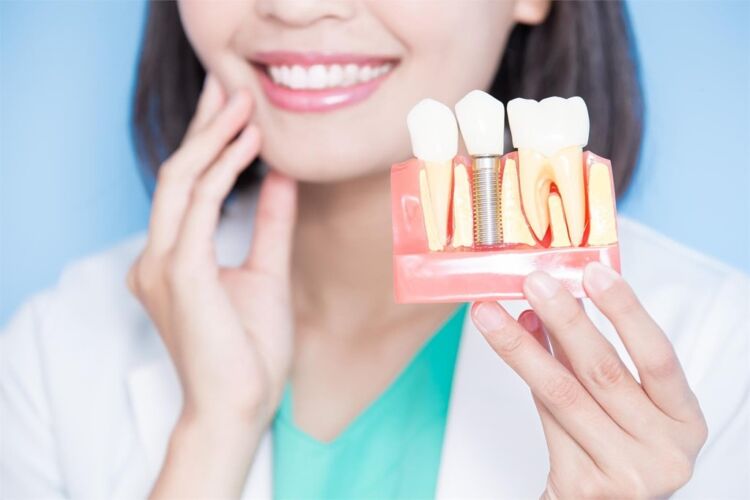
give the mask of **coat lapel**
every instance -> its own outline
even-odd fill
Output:
[[[527,386],[492,350],[467,316],[458,356],[444,441],[441,465],[437,488],[437,498],[538,498],[544,487],[548,465],[547,452],[540,421]],[[524,302],[514,301],[503,304],[515,318],[529,306]]]

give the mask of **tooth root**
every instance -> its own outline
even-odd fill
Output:
[[[427,179],[437,232],[438,240],[442,248],[447,244],[448,222],[450,207],[450,199],[452,183],[452,161],[445,162],[425,161],[425,167]]]
[[[453,225],[452,246],[456,248],[461,247],[471,247],[473,243],[473,227],[472,204],[470,193],[470,184],[466,166],[462,164],[458,164],[454,169],[453,208]]]
[[[576,146],[563,149],[551,158],[554,180],[562,199],[569,235],[573,246],[581,246],[585,229],[585,193],[583,169],[582,149]]]
[[[424,169],[420,169],[419,176],[419,182],[420,196],[424,222],[428,243],[429,250],[434,251],[439,251],[445,247],[440,244],[440,240],[435,219],[432,201],[431,199],[427,175]]]
[[[522,211],[519,187],[518,171],[514,160],[507,159],[504,167],[501,188],[501,215],[503,234],[503,242],[511,244],[526,244],[532,246],[536,245],[536,242],[527,223]]]
[[[531,150],[519,150],[519,160],[521,200],[526,217],[531,228],[538,239],[543,239],[549,226],[549,218],[547,204],[553,174],[550,168],[547,158],[539,153]]]
[[[590,167],[588,175],[588,188],[589,222],[590,228],[587,243],[589,245],[607,245],[617,242],[615,211],[615,203],[612,191],[612,182],[610,170],[607,166],[601,163],[595,163]]]
[[[571,247],[571,242],[569,235],[562,203],[560,196],[556,193],[551,193],[548,199],[548,203],[550,216],[551,238],[550,246],[554,248],[565,247]]]

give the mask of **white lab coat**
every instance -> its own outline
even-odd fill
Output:
[[[2,369],[0,377],[0,422],[1,428],[0,495],[5,498],[145,498],[160,468],[171,429],[180,407],[179,383],[170,360],[146,313],[125,288],[125,273],[145,241],[141,235],[113,249],[67,267],[56,287],[34,297],[19,310],[0,338]],[[619,219],[623,272],[653,316],[670,336],[705,413],[711,434],[698,460],[693,480],[677,494],[682,498],[750,498],[750,386],[748,337],[749,277],[687,249],[628,219]],[[438,498],[538,498],[547,478],[548,456],[539,419],[526,385],[496,356],[467,319],[461,341],[437,487]],[[217,234],[218,257],[223,264],[239,262],[248,244],[255,196],[245,196],[230,206]],[[269,434],[261,444],[245,488],[245,497],[266,498],[272,495],[271,447]],[[633,369],[615,333],[588,301],[589,314]],[[514,315],[528,306],[522,302],[506,303]]]

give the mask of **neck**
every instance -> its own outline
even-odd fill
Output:
[[[389,176],[387,172],[337,183],[318,184],[302,183],[299,187],[298,212],[292,267],[292,283],[297,314],[306,322],[313,323],[327,331],[337,333],[361,331],[363,324],[375,322],[380,325],[424,314],[433,315],[440,310],[443,317],[447,307],[406,306],[394,304],[393,293],[391,219]]]

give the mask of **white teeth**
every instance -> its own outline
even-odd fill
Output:
[[[456,120],[451,110],[445,105],[432,99],[424,99],[412,108],[407,117],[407,124],[411,139],[414,156],[425,161],[441,162],[451,160],[457,155],[458,129]]]
[[[358,79],[359,70],[357,65],[353,64],[349,64],[344,67],[344,72],[343,85],[346,86],[352,85],[356,83]]]
[[[363,82],[369,81],[372,77],[373,75],[373,71],[371,67],[365,66],[366,67],[362,67],[359,71],[359,80]]]
[[[504,138],[504,108],[501,102],[485,92],[478,90],[474,90],[470,92],[455,105],[455,109],[461,132],[469,154],[473,156],[490,155],[499,156],[503,154]]]
[[[344,66],[338,64],[330,65],[319,64],[308,67],[304,67],[300,65],[288,66],[268,66],[268,73],[271,79],[275,84],[294,89],[322,89],[338,87],[344,87],[366,82],[379,77],[389,72],[394,66],[389,63],[377,65],[366,65],[348,64]]]
[[[291,74],[289,84],[290,88],[297,89],[307,88],[308,84],[307,71],[300,66],[296,65],[291,68]]]
[[[566,99],[557,96],[544,99],[538,102],[534,100],[517,98],[510,101],[507,106],[508,115],[514,146],[518,149],[529,149],[537,151],[547,156],[551,156],[561,149],[572,146],[584,146],[588,143],[589,129],[589,119],[586,105],[582,98],[577,96]]]
[[[282,68],[280,67],[273,67],[269,70],[271,78],[275,83],[277,83],[282,80],[281,79],[281,72]]]
[[[328,86],[331,87],[339,86],[343,83],[344,73],[342,66],[338,65],[334,65],[329,68],[328,74]]]
[[[319,89],[327,87],[327,75],[326,68],[322,65],[315,65],[310,67],[308,71],[308,86],[313,89]]]

